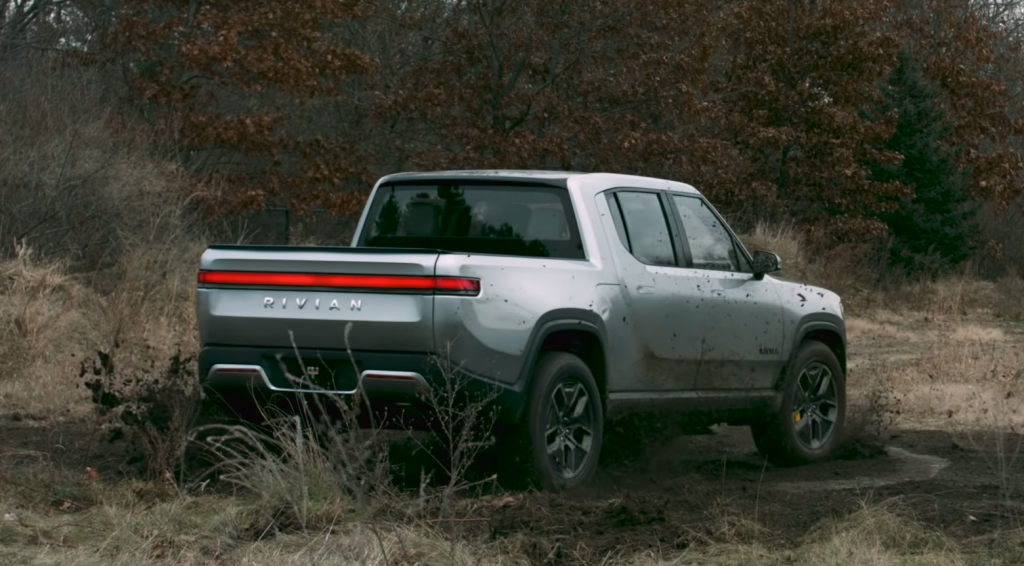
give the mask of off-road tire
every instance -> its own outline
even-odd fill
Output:
[[[591,370],[581,359],[572,354],[561,352],[546,353],[539,361],[533,373],[532,386],[522,420],[506,439],[508,448],[514,453],[506,455],[517,460],[517,473],[523,474],[530,484],[546,491],[561,492],[572,491],[585,485],[593,476],[597,469],[602,444],[604,419],[601,397]],[[570,462],[567,453],[578,455],[583,451],[572,448],[587,445],[586,456],[569,464],[558,465],[548,453],[549,444],[562,447],[563,462]],[[584,412],[576,418],[556,418],[566,406],[562,401],[567,401]],[[560,468],[578,470],[569,477],[560,472]],[[565,430],[568,436],[552,436],[551,432]],[[589,436],[583,436],[583,428],[589,430]],[[552,419],[559,420],[561,424],[553,424]]]
[[[842,441],[846,415],[846,399],[845,376],[835,354],[823,343],[809,339],[801,345],[788,366],[781,388],[781,403],[777,412],[751,425],[752,436],[759,452],[773,464],[779,466],[793,466],[826,461],[833,457]],[[833,386],[830,396],[828,391],[821,395],[813,395],[823,388],[820,381],[812,383],[815,374],[820,368],[829,371]],[[826,413],[833,412],[827,408],[830,404],[835,407],[827,437],[815,447],[813,442],[814,426],[820,431],[828,421]],[[804,395],[804,390],[808,390],[812,395]],[[827,407],[823,413],[821,407]]]

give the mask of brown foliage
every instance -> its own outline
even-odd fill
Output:
[[[1011,91],[1007,73],[1020,72],[1024,52],[1018,39],[1003,35],[1001,23],[984,17],[984,13],[974,2],[910,1],[904,0],[902,24],[918,58],[922,59],[926,74],[936,83],[947,97],[947,107],[956,124],[951,140],[964,147],[960,165],[969,167],[972,173],[973,191],[976,196],[1003,205],[1024,194],[1021,182],[1024,166],[1018,140],[1024,133],[1024,122],[1017,94]]]
[[[336,189],[346,181],[365,182],[359,148],[338,136],[332,124],[320,119],[351,76],[367,72],[373,65],[370,59],[336,41],[337,27],[360,14],[359,1],[312,0],[305,2],[266,2],[134,0],[125,2],[103,48],[106,61],[121,61],[135,97],[159,128],[176,139],[180,152],[203,178],[199,200],[216,211],[240,212],[274,204],[287,205],[300,214],[317,206],[348,214],[358,209],[361,203]]]
[[[908,187],[871,181],[866,162],[901,158],[873,150],[891,131],[894,116],[872,123],[860,114],[878,100],[877,85],[894,66],[898,50],[909,43],[925,60],[927,72],[949,98],[948,111],[957,124],[956,143],[964,144],[963,164],[972,168],[976,195],[1003,201],[1018,193],[1019,156],[1009,144],[1020,125],[1007,118],[1018,104],[1003,84],[991,77],[990,66],[1018,57],[1017,45],[1007,42],[998,56],[992,47],[999,37],[992,25],[962,6],[884,0],[819,2],[802,0],[718,2],[595,2],[586,5],[565,1],[524,0],[499,2],[419,3],[417,11],[384,3],[375,15],[392,26],[376,83],[376,117],[386,133],[381,150],[398,150],[415,168],[530,167],[629,172],[683,179],[696,184],[728,211],[747,210],[754,218],[788,216],[839,241],[861,241],[885,234],[885,227],[870,217]],[[368,52],[383,52],[380,45],[367,45]]]
[[[1024,59],[1007,2],[916,0],[650,0],[645,2],[546,0],[315,1],[302,3],[133,0],[126,2],[102,43],[105,62],[121,62],[140,108],[180,147],[178,156],[200,175],[201,201],[215,210],[232,214],[280,203],[302,213],[317,207],[348,215],[360,209],[367,185],[378,175],[398,170],[499,167],[618,171],[681,179],[697,185],[746,229],[760,219],[789,219],[813,230],[816,242],[865,244],[886,235],[875,215],[910,188],[871,181],[868,163],[902,158],[876,149],[891,131],[895,115],[867,121],[862,113],[878,103],[878,85],[896,65],[896,53],[908,47],[943,96],[943,106],[956,125],[950,142],[962,147],[960,167],[970,170],[972,195],[1000,205],[1020,197],[1022,109],[1015,93],[1024,82]]]
[[[640,3],[592,2],[583,7],[578,2],[526,0],[489,2],[421,3],[430,6],[413,12],[385,5],[379,8],[382,20],[402,22],[397,28],[407,30],[382,62],[376,85],[375,117],[390,133],[385,143],[398,147],[415,168],[482,167],[525,167],[669,174],[685,160],[687,144],[698,146],[705,141],[691,134],[695,120],[679,118],[699,115],[702,102],[693,79],[705,75],[708,57],[692,50],[700,44],[713,14],[701,3],[658,1]]]

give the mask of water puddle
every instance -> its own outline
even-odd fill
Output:
[[[774,488],[787,491],[828,490],[844,490],[881,487],[906,482],[932,480],[940,471],[949,466],[950,460],[930,455],[916,454],[904,449],[895,447],[886,447],[885,450],[889,459],[895,466],[886,466],[886,473],[877,476],[864,474],[849,478],[825,480],[808,480],[797,482],[781,482],[770,484]]]

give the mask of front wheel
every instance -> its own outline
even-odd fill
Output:
[[[525,415],[518,435],[523,442],[525,466],[529,479],[543,489],[550,491],[570,491],[586,484],[596,471],[603,440],[603,414],[601,398],[594,378],[588,366],[577,356],[562,352],[553,352],[544,355],[538,363],[533,378],[533,385]]]
[[[838,448],[845,423],[846,403],[845,378],[841,367],[835,355],[824,343],[809,341],[803,344],[792,360],[783,383],[781,405],[777,413],[751,426],[752,435],[759,452],[775,465],[785,466],[812,463],[830,459]]]

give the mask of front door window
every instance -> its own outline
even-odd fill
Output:
[[[702,199],[695,197],[676,195],[673,200],[683,225],[694,268],[720,271],[741,272],[751,272],[745,256],[740,253],[729,232],[714,212]]]

